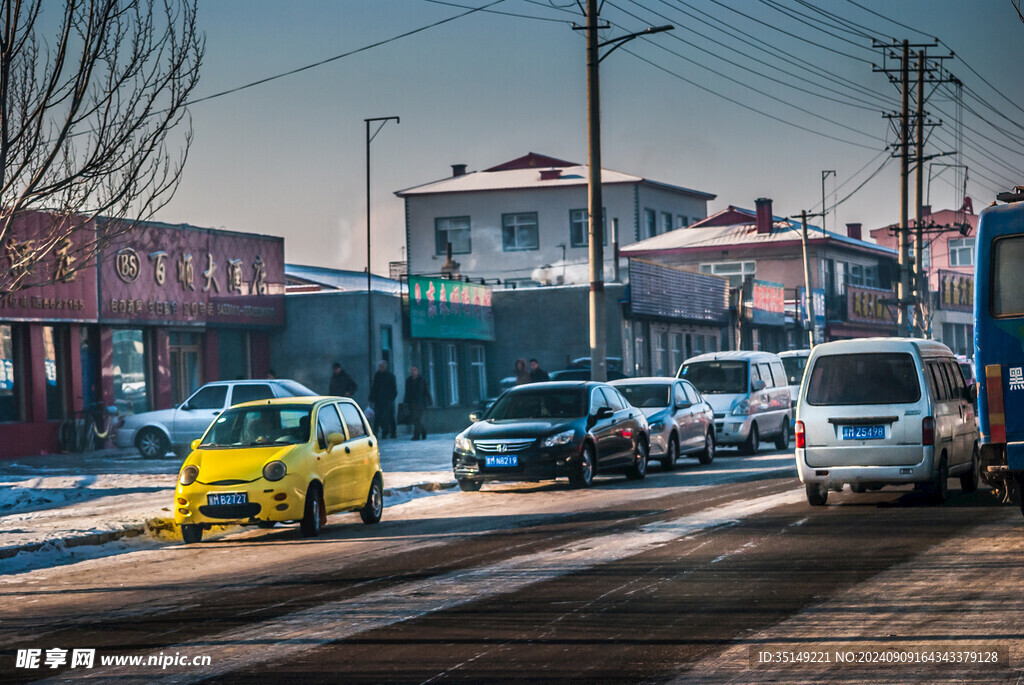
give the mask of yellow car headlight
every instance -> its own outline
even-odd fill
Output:
[[[276,460],[266,464],[263,469],[263,477],[269,481],[279,481],[287,474],[287,468],[283,461]]]
[[[191,464],[184,467],[180,472],[179,479],[180,484],[186,486],[192,484],[197,480],[199,473],[199,468],[196,466]]]

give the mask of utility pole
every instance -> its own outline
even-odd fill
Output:
[[[813,291],[810,270],[808,248],[808,232],[807,221],[808,217],[819,216],[824,218],[824,205],[823,210],[820,214],[808,214],[807,210],[802,210],[800,216],[802,228],[801,237],[803,266],[805,286],[805,296],[807,303],[808,329],[808,343],[809,349],[813,349],[815,342],[815,317],[813,297]]]
[[[637,37],[674,29],[670,25],[657,27],[600,42],[598,31],[610,25],[599,23],[599,0],[587,0],[585,26],[572,26],[577,30],[582,29],[586,30],[587,56],[588,139],[588,162],[589,168],[588,191],[588,248],[590,279],[589,303],[591,379],[597,381],[607,381],[607,343],[606,312],[603,271],[604,218],[601,179],[601,149],[599,71],[600,62],[620,46]],[[610,44],[612,48],[602,56],[599,51]]]
[[[901,110],[899,114],[882,114],[891,120],[898,117],[899,152],[894,155],[901,159],[900,185],[901,207],[898,235],[899,243],[899,267],[897,333],[901,336],[924,334],[923,316],[927,291],[923,267],[923,163],[933,157],[951,153],[942,153],[928,157],[924,156],[925,88],[928,73],[937,70],[927,65],[930,59],[939,60],[953,58],[952,54],[945,56],[927,56],[927,48],[938,46],[937,40],[927,44],[912,44],[903,39],[898,55],[891,44],[875,42],[874,47],[884,49],[884,58],[899,60],[899,79],[894,78],[895,68],[873,66],[873,71],[886,73],[901,92]],[[914,127],[916,179],[916,198],[914,246],[914,263],[910,257],[909,199],[910,149],[911,132],[910,120],[910,48],[917,49],[918,88]],[[908,315],[908,308],[913,308],[915,325],[911,325]],[[950,77],[931,79],[935,82],[954,79]]]
[[[372,311],[371,253],[371,230],[370,157],[370,144],[387,122],[391,120],[400,123],[399,117],[395,116],[368,118],[364,120],[366,127],[366,216],[367,238],[367,365],[368,380],[367,391],[371,389],[374,372],[374,362]],[[376,131],[371,136],[371,123],[381,122]]]

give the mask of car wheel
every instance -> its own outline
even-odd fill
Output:
[[[585,444],[582,448],[575,466],[569,477],[570,485],[575,488],[584,488],[589,487],[593,484],[594,472],[594,462],[593,449],[589,444]]]
[[[383,509],[383,492],[382,483],[379,477],[374,477],[368,495],[366,502],[360,512],[361,520],[366,524],[376,524],[381,520]]]
[[[789,420],[787,416],[783,422],[782,427],[775,440],[775,447],[780,450],[785,449],[789,447],[790,439]]]
[[[977,445],[974,445],[970,467],[970,471],[965,473],[960,476],[960,484],[962,492],[967,493],[971,493],[977,490],[979,483],[979,455]]]
[[[141,430],[136,440],[136,447],[143,458],[151,459],[162,458],[170,449],[170,445],[168,440],[164,434],[159,430],[154,428],[148,428]]]
[[[826,505],[828,493],[828,488],[826,484],[809,483],[805,485],[806,497],[809,504],[813,506],[821,506]]]
[[[936,474],[932,481],[927,484],[927,491],[929,501],[934,504],[941,504],[945,502],[948,496],[948,478],[949,476],[946,455],[942,454]]]
[[[458,484],[460,489],[465,492],[471,492],[480,491],[483,482],[476,480],[463,478],[458,480]]]
[[[704,465],[710,464],[713,462],[716,448],[713,434],[710,431],[706,433],[704,450],[698,455],[699,462]]]
[[[850,486],[851,492],[861,494],[867,492],[867,485],[860,483],[851,483]]]
[[[753,455],[757,453],[760,443],[760,438],[756,423],[752,423],[750,432],[746,441],[743,442],[740,447],[742,453],[749,455]]]
[[[201,524],[182,524],[181,529],[182,537],[185,544],[195,544],[201,542],[203,535],[203,528]]]
[[[669,437],[668,447],[666,455],[660,462],[663,470],[669,471],[674,470],[679,457],[679,450],[678,439],[674,433]]]
[[[257,527],[261,529],[273,529],[276,525],[276,521],[257,521]]]
[[[648,452],[646,444],[639,439],[635,447],[634,458],[634,462],[626,471],[627,478],[634,480],[639,480],[644,478],[647,472],[648,458]]]
[[[322,495],[318,484],[313,484],[308,489],[305,500],[304,515],[300,523],[300,529],[303,537],[316,537],[320,532],[323,521],[325,517],[325,510]]]

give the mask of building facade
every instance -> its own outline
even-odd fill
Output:
[[[57,451],[59,423],[80,411],[114,406],[121,415],[168,407],[180,402],[203,383],[214,380],[265,376],[269,367],[269,333],[284,325],[283,238],[148,222],[99,255],[99,267],[86,267],[51,285],[29,288],[0,296],[0,458]],[[15,223],[13,240],[32,240],[45,218],[36,214]],[[74,236],[81,241],[95,240],[95,226]]]
[[[478,172],[466,172],[465,165],[454,165],[452,177],[396,192],[405,202],[408,274],[440,274],[449,248],[462,276],[521,284],[545,284],[584,283],[588,281],[588,167],[532,153],[521,158]],[[605,275],[611,281],[615,274],[614,249],[615,237],[620,246],[685,226],[707,216],[707,203],[715,195],[604,169],[601,176],[605,212]]]

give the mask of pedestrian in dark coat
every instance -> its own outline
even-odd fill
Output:
[[[410,366],[410,373],[405,382],[404,402],[408,409],[413,431],[412,440],[426,439],[427,435],[423,422],[423,413],[431,402],[430,391],[425,379],[419,375],[419,370],[417,366]]]
[[[335,362],[332,366],[332,375],[330,379],[328,394],[332,396],[347,397],[351,397],[355,392],[358,386],[349,374],[344,370],[339,362]]]
[[[529,360],[530,373],[529,371],[530,382],[541,382],[550,380],[549,374],[540,367],[537,359],[533,358]]]
[[[397,384],[395,376],[389,371],[387,362],[381,360],[372,382],[369,399],[374,412],[374,432],[380,440],[389,437],[396,438],[396,426],[394,410],[394,403],[397,396]]]
[[[514,369],[514,373],[516,380],[514,385],[522,385],[530,382],[530,374],[527,365],[527,361],[521,358],[516,360]]]

